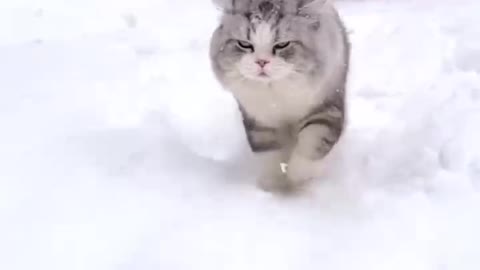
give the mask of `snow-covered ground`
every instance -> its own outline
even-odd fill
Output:
[[[291,197],[274,196],[257,189],[248,162],[249,152],[233,99],[218,87],[210,71],[207,53],[209,37],[219,15],[208,0],[124,0],[116,1],[10,0],[0,2],[0,270],[48,269],[91,270],[194,270],[298,270],[479,270],[480,263],[480,2],[473,0],[342,1],[338,6],[348,26],[353,44],[353,66],[349,93],[350,125],[344,140],[335,153],[322,181],[316,184],[308,194]]]

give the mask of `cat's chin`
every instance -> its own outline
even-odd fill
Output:
[[[274,79],[268,76],[259,76],[249,79],[251,80],[262,83],[268,83],[266,84],[273,82],[271,81],[275,81]]]
[[[257,74],[259,75],[254,75],[244,76],[247,80],[255,82],[263,83],[267,83],[266,84],[281,80],[281,79],[285,78],[285,76],[279,77],[275,77],[271,75],[263,74]]]

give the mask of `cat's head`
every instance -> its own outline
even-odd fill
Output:
[[[324,29],[322,22],[322,14],[329,4],[327,0],[214,0],[223,11],[223,15],[219,26],[214,33],[211,42],[211,58],[216,75],[225,81],[232,80],[251,80],[265,82],[283,79],[292,75],[308,76],[322,69],[322,62],[330,45],[330,41],[318,42],[322,35],[328,36],[328,29]]]

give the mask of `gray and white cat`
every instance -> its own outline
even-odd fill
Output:
[[[213,69],[216,76],[224,88],[231,92],[239,104],[249,144],[253,152],[262,160],[262,172],[258,178],[260,186],[266,189],[293,187],[304,184],[318,176],[321,168],[320,163],[337,143],[344,129],[345,123],[345,95],[350,53],[350,47],[344,26],[336,10],[330,0],[214,0],[223,12],[220,24],[213,34],[211,41],[210,54]],[[288,165],[288,169],[284,170],[283,165]]]

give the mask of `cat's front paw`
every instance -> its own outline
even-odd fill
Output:
[[[257,183],[258,187],[265,191],[270,192],[280,192],[285,190],[288,189],[289,185],[289,181],[287,177],[286,173],[282,172],[280,167],[279,165],[278,171],[272,172],[268,174],[261,174],[257,179]]]
[[[287,175],[288,180],[292,186],[302,186],[307,184],[318,176],[318,161],[313,160],[298,154],[293,154],[288,164]]]

